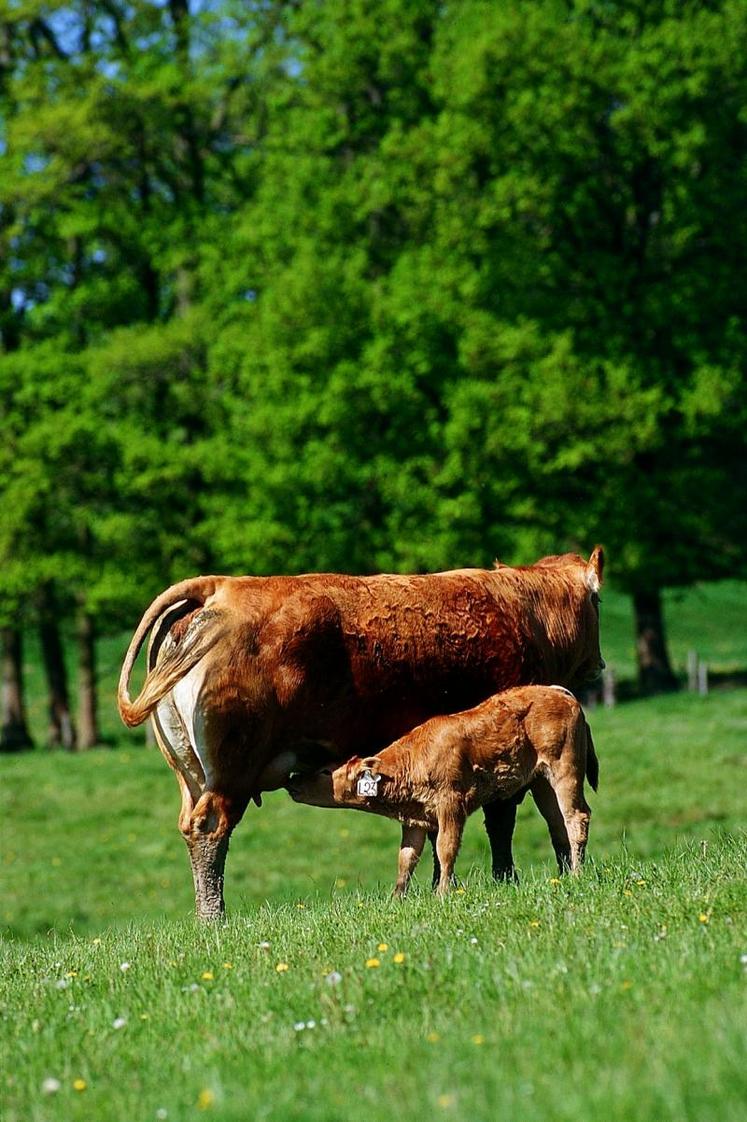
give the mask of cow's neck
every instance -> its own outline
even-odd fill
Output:
[[[558,579],[550,583],[546,580],[538,583],[530,600],[533,630],[542,664],[540,680],[567,686],[572,681],[579,662],[580,649],[584,642],[583,629],[583,591],[579,589],[572,577],[558,574]]]

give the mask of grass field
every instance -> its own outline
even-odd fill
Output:
[[[592,797],[591,859],[580,879],[558,882],[543,824],[528,798],[519,812],[516,852],[523,879],[518,887],[493,885],[486,876],[488,852],[479,814],[469,822],[459,866],[460,890],[442,902],[430,896],[428,860],[407,902],[390,900],[398,837],[396,824],[367,815],[297,806],[280,792],[249,811],[235,835],[227,867],[228,924],[200,930],[191,919],[192,891],[186,851],[176,829],[177,786],[157,752],[122,734],[112,750],[73,755],[39,752],[3,758],[0,1071],[1,1122],[235,1119],[390,1122],[427,1118],[629,1122],[744,1122],[747,1099],[747,908],[745,810],[747,691],[736,689],[631,702],[589,714],[601,763],[600,792]],[[746,665],[737,615],[745,604],[736,593],[679,612],[682,650],[693,644],[727,669]],[[623,645],[621,622],[605,597],[605,655]],[[108,679],[119,656],[113,645],[102,652]],[[106,710],[107,732],[117,728]]]
[[[747,1081],[744,1052],[747,1017],[747,893],[744,876],[747,846],[743,833],[747,690],[701,697],[682,695],[594,712],[593,725],[602,765],[601,792],[594,798],[590,865],[578,881],[557,883],[543,826],[528,800],[519,816],[517,851],[524,878],[519,888],[495,886],[486,878],[487,850],[478,816],[470,822],[459,869],[463,891],[442,902],[429,896],[426,863],[414,894],[402,905],[388,899],[398,839],[395,824],[366,815],[296,806],[279,793],[240,825],[229,856],[227,898],[232,918],[224,928],[200,931],[190,919],[192,898],[186,853],[175,826],[176,786],[156,752],[128,748],[82,755],[30,754],[4,760],[2,1013],[2,1122],[55,1119],[335,1119],[492,1118],[501,1112],[524,1119],[714,1119],[743,1122]],[[60,1090],[43,1092],[50,1078]]]

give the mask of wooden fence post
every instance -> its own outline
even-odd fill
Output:
[[[699,662],[698,667],[698,693],[702,696],[707,696],[709,691],[708,672],[708,664],[705,662]]]
[[[698,689],[698,656],[697,651],[690,649],[687,654],[687,674],[688,690],[695,693]]]
[[[610,708],[615,706],[616,702],[616,685],[614,672],[612,668],[607,668],[603,671],[602,678],[602,697],[605,708]]]

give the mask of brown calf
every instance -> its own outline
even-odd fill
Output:
[[[294,577],[198,577],[170,587],[148,607],[130,643],[121,672],[118,700],[120,714],[127,725],[137,725],[152,715],[158,745],[177,777],[183,796],[179,824],[191,857],[198,915],[209,920],[223,912],[223,875],[229,839],[252,797],[283,785],[292,770],[314,770],[327,761],[347,759],[354,751],[373,753],[436,714],[460,711],[507,687],[538,681],[574,687],[600,670],[598,593],[602,572],[602,552],[597,547],[588,562],[573,554],[546,558],[531,566],[488,570],[465,569],[435,574],[359,576],[312,574]],[[511,842],[516,806],[511,800],[485,805],[495,876],[513,875]],[[129,679],[137,653],[149,633],[148,673],[138,698],[129,699]]]
[[[584,777],[597,789],[598,765],[590,732],[578,701],[564,688],[533,686],[503,691],[468,711],[429,720],[376,755],[362,760],[358,755],[335,769],[325,768],[312,775],[292,777],[287,788],[296,802],[325,807],[348,807],[395,818],[403,824],[395,896],[405,893],[429,831],[437,830],[436,846],[441,869],[437,890],[441,895],[449,889],[467,815],[493,799],[509,797],[528,785],[541,812],[546,819],[560,870],[577,872],[584,858],[590,815],[583,791]]]

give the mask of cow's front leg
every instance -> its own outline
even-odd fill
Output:
[[[241,818],[246,804],[238,805],[235,801],[214,791],[205,791],[188,814],[184,806],[180,820],[180,829],[185,839],[191,862],[195,891],[196,914],[201,921],[212,921],[221,918],[225,910],[223,891],[225,862],[232,830]]]
[[[513,859],[512,848],[512,841],[516,818],[517,807],[524,795],[523,791],[520,795],[504,800],[496,800],[484,806],[485,825],[491,849],[492,861],[492,874],[495,879],[501,881],[519,881]]]
[[[428,831],[428,838],[431,844],[432,850],[433,865],[432,880],[432,887],[434,891],[437,888],[441,877],[441,867],[437,850],[437,841],[438,831]]]

